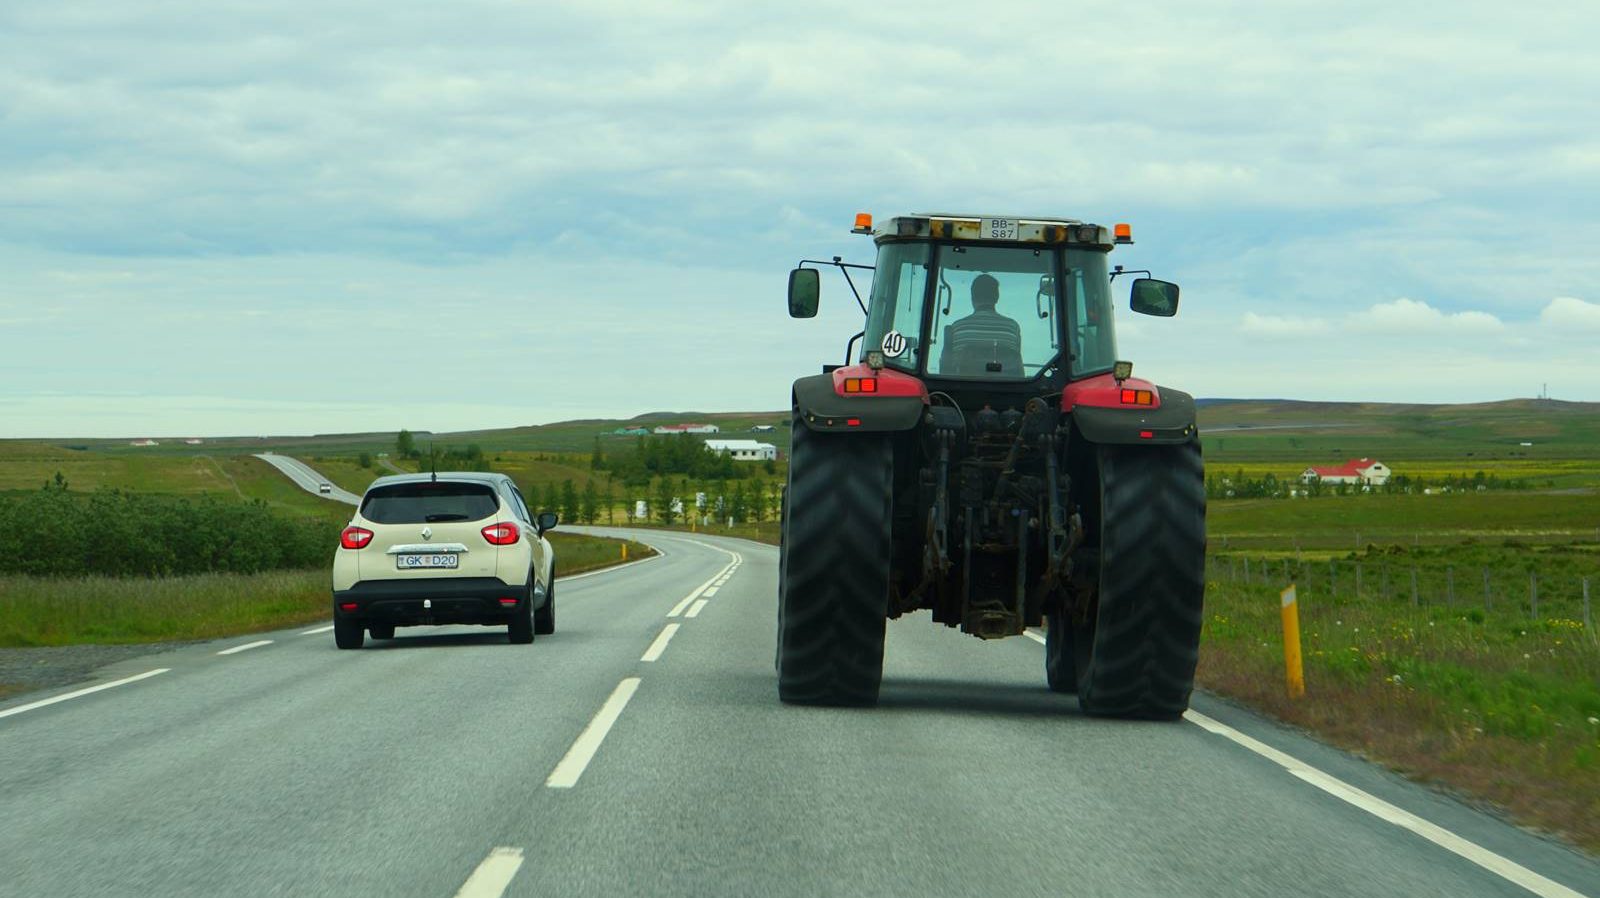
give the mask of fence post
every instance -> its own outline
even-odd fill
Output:
[[[1329,596],[1337,596],[1336,581],[1336,561],[1332,558],[1329,559],[1330,585]]]
[[[1355,563],[1355,598],[1360,600],[1362,592],[1362,566],[1360,562]]]
[[[1539,619],[1538,608],[1538,592],[1537,573],[1533,571],[1530,575],[1530,598],[1532,618],[1536,621]]]
[[[1415,608],[1419,606],[1419,598],[1417,574],[1416,568],[1413,566],[1411,569],[1411,592],[1412,606]]]
[[[1453,606],[1453,566],[1447,566],[1447,606]]]
[[[1484,567],[1482,571],[1484,606],[1486,611],[1492,610],[1490,579],[1488,568]]]
[[[1588,578],[1583,578],[1582,583],[1583,611],[1585,629],[1594,643],[1600,646],[1600,634],[1596,633],[1591,612]]]
[[[1248,556],[1243,557],[1243,568],[1245,585],[1250,585],[1250,564]]]

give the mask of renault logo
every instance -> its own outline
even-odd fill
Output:
[[[430,539],[433,533],[430,527],[424,527],[421,532],[422,539]]]

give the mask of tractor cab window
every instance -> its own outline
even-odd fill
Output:
[[[883,350],[887,366],[915,372],[921,355],[919,343],[923,306],[929,270],[930,245],[926,243],[890,243],[880,247],[871,293],[868,318],[862,350],[862,361],[867,351]]]
[[[1068,311],[1068,341],[1072,375],[1076,377],[1111,370],[1117,357],[1112,304],[1104,252],[1068,248],[1063,254],[1064,283],[1062,289],[1063,304]]]
[[[933,322],[927,354],[929,375],[998,379],[1031,379],[1053,364],[1060,353],[1060,289],[1056,282],[1055,252],[1048,248],[956,245],[941,248],[937,273]]]

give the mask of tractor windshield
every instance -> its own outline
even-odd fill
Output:
[[[918,242],[884,244],[879,251],[863,351],[883,350],[888,366],[937,377],[1027,380],[1059,364],[1063,355],[1070,355],[1074,377],[1110,369],[1115,359],[1115,343],[1104,253],[1070,248],[981,245],[939,245]],[[924,304],[931,291],[936,304],[925,345],[923,339]],[[1062,339],[1068,342],[1068,353],[1062,353]]]

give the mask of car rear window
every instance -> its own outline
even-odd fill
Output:
[[[359,513],[368,520],[384,524],[398,524],[479,520],[494,515],[500,506],[494,488],[484,484],[440,481],[399,484],[374,488],[364,497]]]

